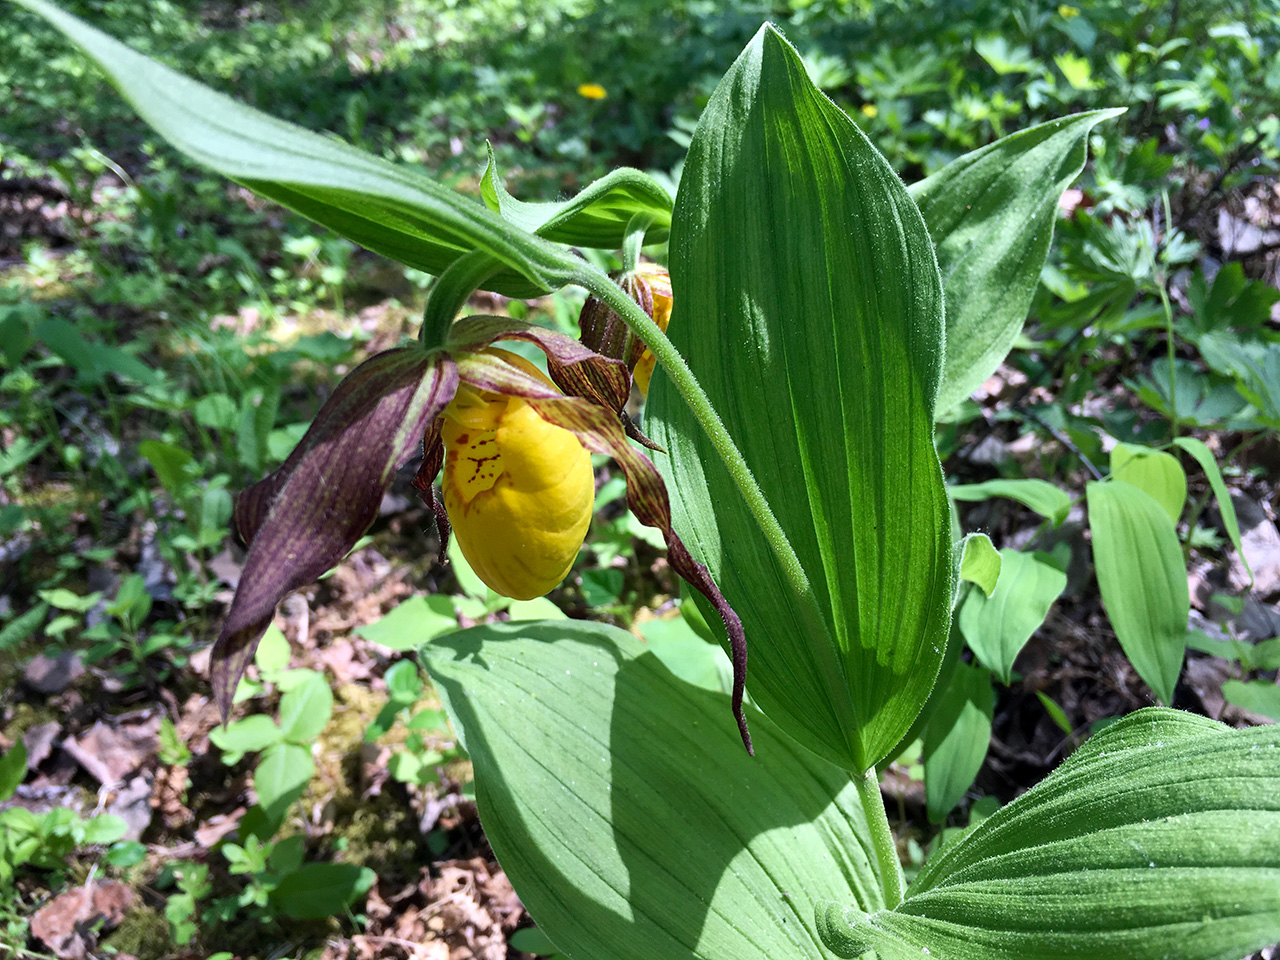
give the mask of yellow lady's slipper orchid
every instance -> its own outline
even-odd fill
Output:
[[[663,532],[669,566],[716,607],[728,636],[734,675],[731,705],[745,748],[752,749],[743,707],[748,658],[743,624],[703,565],[694,558],[673,529],[669,496],[657,466],[627,438],[654,449],[624,411],[631,385],[630,371],[644,348],[615,315],[585,310],[582,343],[555,331],[503,317],[470,317],[455,321],[442,348],[398,347],[369,358],[348,375],[324,404],[302,440],[279,469],[242,492],[233,506],[233,526],[249,553],[231,607],[210,656],[217,703],[225,720],[239,681],[284,595],[316,579],[341,560],[372,524],[399,467],[420,451],[423,460],[412,484],[436,520],[443,554],[452,527],[472,568],[491,588],[516,599],[530,599],[552,590],[570,570],[586,534],[595,501],[590,452],[611,456],[626,478],[628,507],[641,522]],[[634,277],[627,290],[663,326],[670,314],[670,287],[659,267],[651,277]],[[530,342],[546,354],[549,377],[520,357],[491,345],[498,340]],[[443,466],[442,497],[436,496],[433,485]]]
[[[543,596],[560,583],[572,567],[589,527],[594,501],[594,480],[589,454],[573,433],[544,419],[521,397],[485,392],[463,383],[445,411],[441,434],[445,447],[443,501],[461,550],[478,576],[496,592],[521,601]],[[554,389],[554,385],[529,362],[505,350],[491,348],[483,352],[503,359]]]

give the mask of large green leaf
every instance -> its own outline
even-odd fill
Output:
[[[376,252],[434,275],[442,272],[460,256],[483,249],[505,267],[486,280],[486,288],[514,297],[535,296],[562,285],[582,265],[558,246],[518,230],[495,213],[406,168],[394,165],[330,136],[314,133],[246,106],[136,52],[43,0],[14,0],[53,24],[98,64],[138,114],[166,140],[194,160]]]
[[[1185,565],[1174,527],[1165,508],[1145,492],[1123,481],[1087,484],[1086,493],[1095,569],[1104,607],[1124,651],[1138,673],[1164,704],[1171,703],[1185,650],[1190,601]]]
[[[729,717],[729,696],[679,680],[630,633],[580,620],[485,625],[436,639],[420,653],[475,766],[477,802],[487,837],[525,905],[556,946],[574,960],[685,960],[770,960],[826,957],[813,929],[813,904],[837,892],[860,903],[882,903],[868,855],[869,833],[848,774],[795,746],[758,712],[751,719],[757,757],[746,756]],[[709,667],[716,648],[704,646]]]
[[[1013,664],[1018,654],[1034,632],[1044,621],[1051,606],[1067,585],[1067,574],[1031,554],[1007,548],[1000,550],[1001,562],[995,590],[989,597],[978,591],[970,591],[960,608],[958,618],[960,631],[980,661],[1005,684],[1011,683]]]
[[[873,947],[883,960],[918,960],[923,955],[955,960],[1232,960],[1280,939],[1280,728],[1273,726],[1234,731],[1207,719],[1152,707],[1131,715],[1095,736],[1051,776],[929,860],[897,910],[871,913],[837,904],[820,906],[818,920],[825,941],[840,957],[854,957]]]
[[[959,158],[910,188],[935,242],[946,295],[946,353],[942,382],[937,395],[937,410],[942,413],[966,398],[995,371],[1012,346],[1023,325],[1047,255],[1062,192],[1080,173],[1086,160],[1086,138],[1093,126],[1124,111],[1113,108],[1078,114],[1029,128]]]
[[[714,92],[695,133],[680,185],[669,248],[675,307],[669,330],[745,457],[788,543],[767,542],[729,474],[664,375],[655,376],[649,402],[649,433],[671,456],[656,458],[668,478],[676,527],[692,552],[707,566],[743,620],[750,649],[749,691],[765,712],[803,745],[852,770],[866,769],[898,743],[927,697],[945,647],[953,571],[947,504],[933,442],[933,401],[941,365],[942,311],[940,283],[928,232],[897,176],[855,125],[813,86],[796,51],[768,25],[754,38]]]

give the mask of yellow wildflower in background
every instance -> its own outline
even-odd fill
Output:
[[[1081,11],[1077,8],[1066,4],[1059,6],[1057,12],[1064,19],[1071,19],[1079,15]]]
[[[861,108],[861,113],[869,119],[874,119],[878,114],[878,108],[873,104],[863,104]]]
[[[603,86],[593,83],[581,84],[576,91],[585,98],[592,100],[601,100],[607,98],[607,92]]]

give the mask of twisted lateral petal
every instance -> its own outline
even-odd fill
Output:
[[[577,340],[556,331],[504,317],[478,317],[464,318],[455,323],[450,336],[450,348],[457,350],[478,350],[497,339],[526,341],[534,344],[546,354],[550,378],[564,393],[589,399],[615,411],[622,411],[630,394],[630,377],[623,361],[605,357]]]
[[[744,746],[753,754],[749,731],[742,710],[747,662],[747,645],[742,623],[704,566],[695,560],[673,529],[668,493],[657,469],[649,458],[630,445],[623,428],[613,411],[577,397],[564,397],[540,380],[494,357],[474,354],[457,361],[461,381],[488,392],[522,397],[541,417],[574,433],[587,449],[613,457],[626,476],[628,507],[642,522],[662,531],[667,544],[669,565],[713,604],[727,628],[734,674],[732,701],[734,714]]]
[[[440,538],[439,557],[442,563],[447,551],[451,532],[451,525],[446,511],[442,502],[436,498],[433,485],[436,477],[440,471],[444,461],[444,449],[441,437],[441,421],[438,419],[431,422],[424,431],[423,442],[423,460],[412,482],[421,500],[432,511]]]
[[[281,468],[241,495],[234,514],[235,529],[249,550],[228,618],[212,650],[214,692],[224,719],[228,714],[235,689],[282,597],[317,578],[341,560],[371,524],[397,467],[413,456],[425,431],[454,396],[458,382],[457,368],[448,355],[407,348],[384,352],[364,362],[345,378],[320,411],[309,430]]]

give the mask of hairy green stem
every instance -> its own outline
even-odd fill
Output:
[[[876,770],[872,767],[864,774],[853,778],[871,835],[877,870],[885,903],[885,909],[892,910],[904,901],[905,880],[886,812]]]
[[[744,458],[692,372],[666,335],[641,308],[614,282],[601,272],[585,272],[574,280],[613,309],[635,335],[642,340],[669,377],[682,398],[689,406],[712,443],[787,576],[809,609],[814,609],[816,598],[807,575]]]

